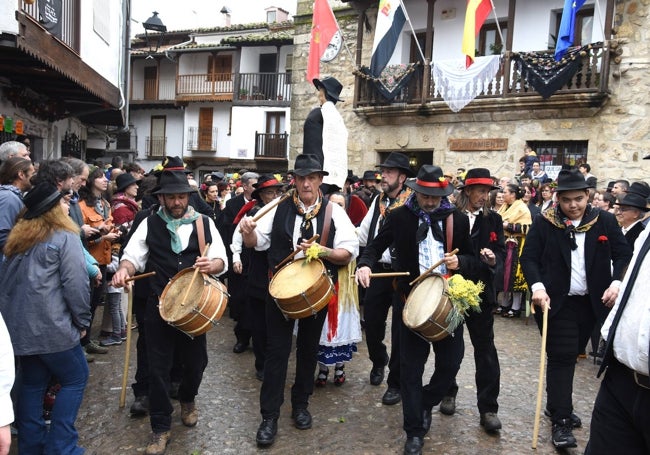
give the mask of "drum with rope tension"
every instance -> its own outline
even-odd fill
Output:
[[[419,282],[409,293],[402,315],[404,324],[419,335],[429,341],[440,341],[449,335],[447,329],[450,324],[445,321],[452,310],[452,304],[448,297],[448,284],[446,279],[438,274],[434,274]]]

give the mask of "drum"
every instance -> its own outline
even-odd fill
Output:
[[[317,259],[307,262],[303,257],[284,266],[273,276],[269,285],[269,292],[279,308],[287,318],[298,319],[314,315],[320,310],[327,305],[334,292],[334,285],[322,261]]]
[[[185,304],[181,305],[192,280],[195,269],[187,268],[176,274],[164,289],[159,301],[159,312],[162,319],[192,337],[206,333],[221,317],[227,305],[228,295],[226,286],[216,279],[206,274],[200,274],[193,282]]]
[[[403,312],[403,321],[406,326],[420,335],[424,338],[430,341],[438,341],[449,335],[447,329],[449,324],[446,321],[447,317],[452,309],[452,305],[447,296],[448,285],[446,279],[440,275],[434,274],[421,281],[411,291],[406,301]]]

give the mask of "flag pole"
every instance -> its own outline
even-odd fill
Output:
[[[491,5],[492,9],[494,15],[497,28],[497,30],[501,39],[503,49],[505,49],[506,44],[500,27],[499,20],[493,0],[490,0]]]
[[[423,62],[426,60],[423,52],[420,45],[413,27],[409,16],[406,8],[402,1],[403,0],[399,0],[399,2],[403,9],[405,17],[408,23],[415,41],[416,45],[421,56]]]

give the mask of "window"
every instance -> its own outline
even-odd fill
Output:
[[[547,166],[555,166],[568,165],[573,167],[577,167],[581,164],[587,162],[587,157],[588,141],[528,141],[528,143],[536,153],[543,168]]]
[[[497,55],[502,53],[505,44],[501,39],[496,22],[488,23],[486,22],[481,28],[478,39],[477,55],[485,56],[490,55]],[[503,40],[507,40],[507,21],[503,20],[499,20],[499,26],[503,35]]]
[[[272,11],[267,11],[267,23],[272,23],[276,22],[277,18],[277,11],[275,10],[270,10]]]
[[[577,11],[576,16],[575,24],[574,41],[573,45],[576,46],[580,45],[583,46],[592,42],[592,34],[594,18],[594,11],[593,7],[583,7]],[[556,44],[559,33],[559,29],[561,22],[562,12],[561,10],[556,13],[556,18],[555,33],[553,36]],[[553,46],[554,49],[555,44]]]

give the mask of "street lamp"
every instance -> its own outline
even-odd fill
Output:
[[[157,52],[162,43],[162,41],[167,30],[167,28],[158,16],[158,12],[154,11],[152,16],[145,22],[143,24],[145,31],[145,38],[147,47],[149,47],[149,55]],[[151,34],[151,32],[158,32],[155,34]]]

